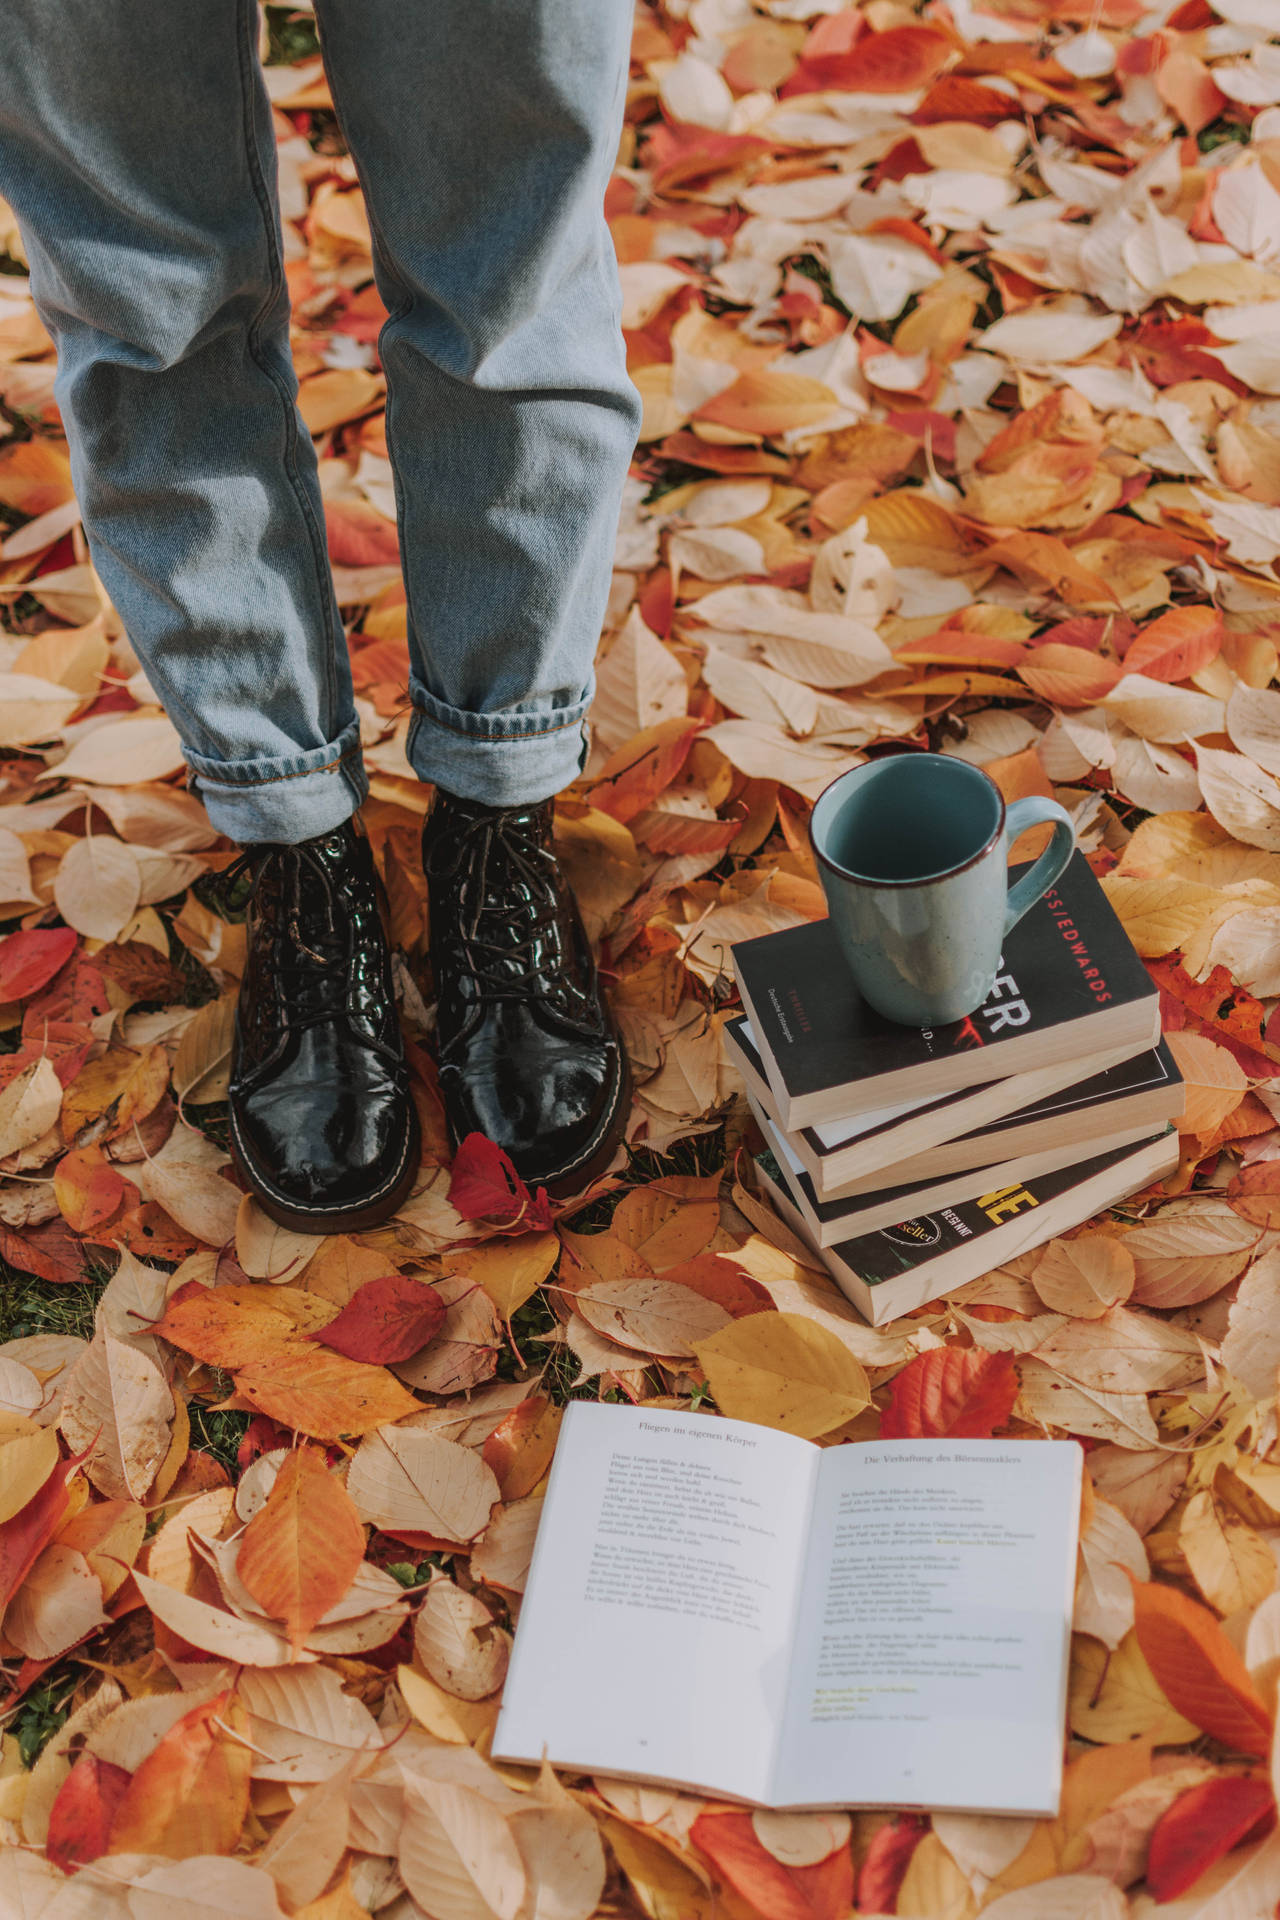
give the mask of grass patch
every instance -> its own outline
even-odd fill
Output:
[[[70,1335],[88,1340],[93,1338],[95,1306],[111,1275],[110,1269],[96,1262],[89,1262],[87,1282],[50,1283],[0,1262],[0,1342],[42,1334]]]
[[[267,37],[266,65],[289,64],[316,56],[320,50],[314,15],[308,11],[296,9],[290,6],[267,4],[264,9]]]
[[[247,1412],[212,1407],[192,1398],[188,1407],[191,1431],[191,1448],[211,1455],[225,1468],[234,1483],[239,1477],[237,1451],[251,1419]],[[229,1393],[233,1384],[228,1376],[225,1381],[225,1389]]]
[[[72,1700],[79,1678],[78,1670],[61,1668],[40,1681],[27,1695],[17,1710],[8,1729],[15,1736],[24,1766],[32,1768],[47,1743],[63,1726],[72,1711]]]

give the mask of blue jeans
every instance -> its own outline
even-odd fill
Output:
[[[239,0],[5,0],[0,37],[0,189],[22,224],[36,305],[58,348],[57,390],[93,560],[152,682],[180,731],[192,777],[216,826],[239,841],[294,841],[333,829],[366,795],[347,653],[330,572],[313,444],[295,409],[271,116],[256,53],[257,5]],[[626,375],[616,267],[602,205],[620,128],[632,18],[628,0],[316,0],[334,99],[370,209],[377,283],[391,316],[380,339],[408,610],[412,764],[420,776],[477,801],[512,805],[548,798],[579,772],[622,484],[638,430],[639,400]]]

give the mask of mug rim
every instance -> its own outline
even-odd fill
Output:
[[[903,753],[884,756],[876,761],[869,760],[836,776],[820,793],[811,810],[808,826],[808,838],[815,859],[835,875],[856,885],[877,889],[906,889],[934,885],[963,873],[987,856],[999,840],[1006,826],[1006,802],[998,787],[984,769],[966,761],[929,750],[926,754]],[[996,824],[988,839],[968,857],[936,872],[909,878],[875,878],[861,873],[834,860],[819,847],[814,831],[814,818],[821,803],[840,783],[861,774],[866,767],[893,761],[926,758],[962,766],[981,780],[995,797],[997,808]]]

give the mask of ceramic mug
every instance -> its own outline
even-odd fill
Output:
[[[981,769],[950,755],[907,752],[868,762],[838,777],[822,792],[812,811],[810,835],[837,940],[865,1000],[885,1017],[915,1027],[934,1027],[965,1017],[984,1002],[999,973],[1003,939],[1023,915],[1060,877],[1075,847],[1071,819],[1058,803],[1035,795],[1006,805],[995,783]],[[1026,875],[1008,886],[1007,849],[1025,829],[1040,822],[1053,824],[1053,839]]]

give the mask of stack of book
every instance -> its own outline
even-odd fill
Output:
[[[1178,1158],[1175,1122],[1183,1107],[1183,1082],[1161,1035],[1158,994],[1082,854],[1076,852],[1062,878],[1009,933],[998,977],[984,1005],[966,1019],[930,1031],[905,1027],[874,1012],[859,995],[827,919],[736,944],[733,957],[745,1013],[725,1030],[766,1143],[756,1165],[780,1212],[817,1252],[853,1303],[873,1324],[882,1324],[1022,1254],[1171,1172]]]

